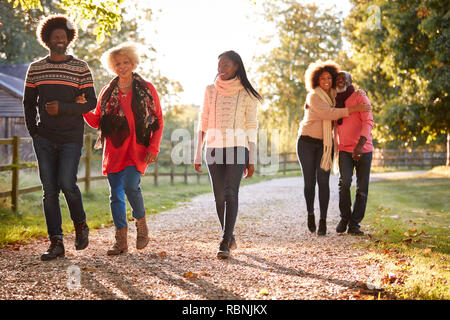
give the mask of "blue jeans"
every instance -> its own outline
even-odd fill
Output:
[[[349,221],[349,229],[359,229],[360,227],[359,223],[363,220],[365,213],[368,195],[369,184],[372,156],[372,152],[363,153],[358,161],[354,161],[352,158],[352,153],[341,151],[339,153],[339,169],[340,173],[339,184],[339,201],[340,215],[342,219]],[[356,171],[356,192],[355,201],[353,205],[353,211],[351,208],[352,203],[350,190],[354,168]]]
[[[329,183],[330,171],[325,171],[319,167],[323,153],[323,144],[307,142],[299,138],[297,145],[297,154],[302,170],[304,181],[304,195],[306,202],[308,213],[314,213],[315,187],[317,181],[319,193],[320,219],[326,219],[329,201],[330,193]]]
[[[115,173],[108,173],[107,176],[110,187],[110,207],[114,223],[117,229],[121,229],[128,226],[127,220],[125,196],[126,195],[132,209],[132,215],[135,219],[139,219],[145,217],[145,210],[144,203],[140,186],[141,177],[141,173],[137,170],[135,166],[129,166],[119,172]]]
[[[80,223],[86,220],[86,215],[83,207],[82,196],[77,184],[77,175],[82,146],[76,143],[65,143],[63,144],[55,143],[41,136],[33,137],[33,144],[38,162],[39,173],[41,182],[43,187],[43,204],[48,233],[50,237],[58,235],[63,235],[62,226],[62,220],[59,199],[60,190],[64,194],[69,210],[72,221],[76,224]]]
[[[223,233],[223,239],[228,242],[231,241],[233,234],[238,212],[238,196],[240,183],[249,158],[249,152],[247,148],[241,147],[232,147],[230,148],[208,148],[206,160],[213,189],[218,217]]]

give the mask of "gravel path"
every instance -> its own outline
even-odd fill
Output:
[[[211,299],[358,299],[364,294],[376,295],[374,291],[367,290],[366,283],[372,283],[381,277],[378,265],[365,263],[358,259],[367,253],[362,246],[355,248],[354,244],[369,241],[367,237],[336,235],[335,228],[339,220],[338,207],[337,177],[332,175],[327,237],[319,237],[308,232],[306,225],[306,208],[302,192],[303,180],[299,178],[276,179],[247,186],[241,187],[239,214],[235,232],[238,248],[232,252],[232,257],[226,261],[216,259],[216,252],[220,239],[220,232],[212,194],[201,195],[173,210],[150,216],[148,222],[152,240],[147,248],[139,251],[135,249],[135,224],[130,222],[129,243],[130,249],[128,254],[117,257],[108,257],[105,253],[112,243],[115,229],[107,228],[91,231],[90,244],[86,250],[79,252],[74,249],[74,235],[65,235],[66,258],[44,263],[39,260],[40,256],[48,247],[48,240],[37,240],[25,245],[0,249],[0,299]]]

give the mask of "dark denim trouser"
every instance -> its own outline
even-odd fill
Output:
[[[86,220],[86,215],[83,206],[81,193],[77,185],[77,174],[82,146],[76,143],[67,143],[61,144],[55,143],[41,136],[36,136],[33,140],[34,149],[37,157],[40,177],[43,188],[43,203],[47,226],[48,233],[50,237],[57,235],[63,235],[62,226],[62,220],[59,199],[60,190],[64,194],[69,210],[72,221],[77,224]]]
[[[207,163],[215,199],[217,212],[223,233],[223,239],[229,242],[232,238],[237,217],[238,209],[238,196],[240,183],[249,158],[249,152],[247,148],[241,147],[233,147],[229,148],[208,148],[206,160]]]
[[[363,153],[358,161],[354,161],[352,158],[352,153],[341,151],[339,153],[339,168],[340,172],[339,185],[339,205],[341,218],[349,221],[349,228],[351,229],[360,228],[359,223],[363,220],[366,208],[368,193],[372,156],[372,152]],[[356,192],[355,201],[353,205],[353,212],[351,208],[352,203],[350,190],[354,168],[356,168]]]
[[[319,167],[323,153],[323,144],[312,143],[302,140],[299,137],[297,145],[297,155],[302,168],[302,170],[304,181],[304,194],[308,213],[314,213],[315,187],[317,181],[319,193],[320,219],[326,219],[330,195],[329,181],[330,175],[330,171],[325,171]]]

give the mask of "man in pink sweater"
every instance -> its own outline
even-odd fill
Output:
[[[341,220],[336,229],[337,233],[342,233],[346,231],[350,234],[360,235],[364,234],[360,229],[360,223],[364,217],[367,201],[373,148],[371,131],[373,127],[373,120],[372,111],[367,112],[357,112],[337,121],[336,132],[339,154],[339,168],[340,172],[339,185],[339,204]],[[336,82],[337,90],[336,107],[347,108],[362,103],[371,104],[366,95],[357,93],[352,85],[352,80],[351,75],[347,72],[343,71],[338,74]],[[356,195],[352,211],[351,204],[351,194],[350,190],[354,168],[356,171]]]

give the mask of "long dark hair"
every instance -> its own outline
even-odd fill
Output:
[[[249,95],[252,95],[260,101],[262,101],[262,97],[261,96],[253,87],[249,81],[247,77],[243,62],[239,54],[234,51],[230,50],[231,51],[226,51],[219,55],[218,57],[219,59],[224,56],[230,59],[234,64],[238,65],[238,68],[236,72],[236,75],[240,80],[243,86]]]

